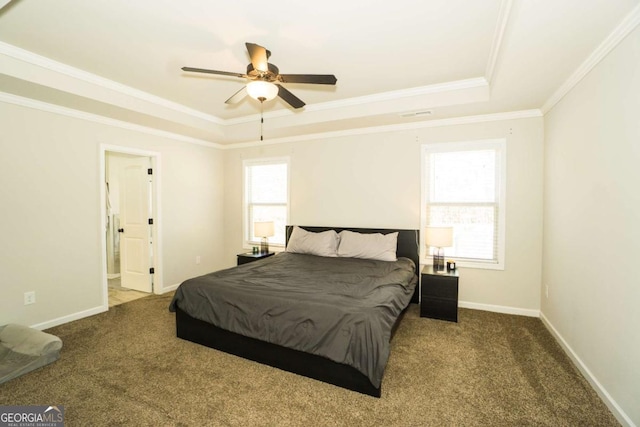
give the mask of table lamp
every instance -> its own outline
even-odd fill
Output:
[[[274,221],[264,221],[260,222],[254,222],[254,235],[257,237],[261,237],[260,253],[265,254],[269,252],[268,242],[268,238],[274,235]]]
[[[453,227],[427,227],[426,232],[425,241],[427,246],[436,248],[433,254],[433,267],[435,271],[444,270],[444,247],[451,247],[453,244]]]

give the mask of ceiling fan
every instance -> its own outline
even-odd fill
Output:
[[[268,62],[271,52],[262,46],[252,43],[245,43],[251,62],[247,67],[246,74],[189,67],[182,67],[182,71],[215,74],[250,79],[248,84],[224,102],[228,104],[234,104],[242,100],[247,94],[262,103],[274,99],[277,95],[294,108],[301,108],[306,104],[279,83],[293,83],[316,84],[335,85],[338,79],[333,75],[303,74],[280,74],[277,66]]]

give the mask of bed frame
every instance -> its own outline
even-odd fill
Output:
[[[178,337],[190,341],[261,363],[375,397],[381,397],[381,389],[374,386],[366,376],[352,367],[332,361],[326,358],[273,344],[227,331],[208,323],[190,316],[176,306],[176,329]],[[386,234],[398,231],[398,241],[397,256],[411,258],[418,269],[419,263],[419,230],[372,229],[299,226],[303,229],[314,232],[333,230],[337,231],[348,230],[363,233],[379,233]],[[393,336],[406,310],[404,310],[394,325],[392,332]],[[294,226],[286,226],[286,237],[287,243]],[[418,285],[411,301],[418,303]]]

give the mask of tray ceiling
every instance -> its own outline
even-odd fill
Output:
[[[0,92],[13,103],[25,99],[150,128],[206,143],[226,144],[258,140],[260,104],[249,97],[233,107],[223,102],[246,83],[235,77],[187,74],[179,68],[188,66],[244,73],[249,62],[244,42],[260,43],[272,52],[270,60],[284,73],[336,74],[337,86],[288,84],[284,85],[308,105],[296,112],[279,99],[264,104],[265,138],[289,138],[337,129],[362,128],[383,124],[392,125],[467,116],[539,109],[620,23],[638,8],[638,1],[622,0],[555,1],[457,0],[396,1],[379,3],[331,0],[301,7],[301,3],[289,1],[267,2],[252,0],[220,4],[198,0],[154,1],[13,0],[0,2]],[[426,114],[402,115],[418,111]]]

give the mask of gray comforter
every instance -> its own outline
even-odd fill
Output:
[[[176,306],[191,316],[229,331],[290,348],[325,357],[336,362],[352,366],[367,376],[375,387],[379,387],[389,355],[392,328],[397,318],[410,301],[414,291],[416,280],[414,262],[406,258],[399,258],[397,262],[392,262],[347,258],[332,258],[284,252],[262,260],[187,280],[177,289],[169,309],[175,311]]]

